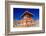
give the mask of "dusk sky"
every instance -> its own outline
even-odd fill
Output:
[[[19,17],[26,11],[28,11],[34,15],[34,16],[31,17],[35,20],[38,19],[39,19],[39,9],[35,9],[29,8],[13,8],[13,18],[14,20],[18,20],[23,19]]]

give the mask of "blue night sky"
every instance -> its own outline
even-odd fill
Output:
[[[35,15],[36,16],[32,16],[32,17],[34,20],[39,19],[39,9],[27,8],[13,8],[13,18],[14,20],[18,20],[23,19],[19,17],[26,11],[29,11],[31,13]]]

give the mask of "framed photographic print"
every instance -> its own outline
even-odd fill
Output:
[[[6,22],[5,26],[6,24],[6,31],[5,29],[6,35],[12,35],[25,34],[31,34],[44,33],[45,31],[45,4],[44,3],[40,3],[28,2],[23,2],[11,1],[6,1],[5,4],[6,4],[5,9],[6,7],[5,11],[7,12],[5,14],[6,18],[5,16]]]

